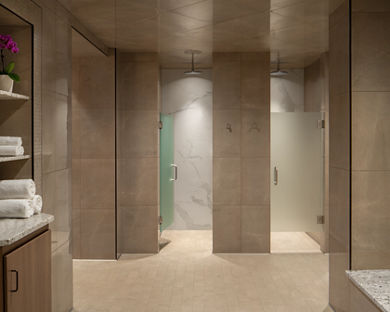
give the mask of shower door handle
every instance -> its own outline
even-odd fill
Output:
[[[171,164],[171,168],[172,167],[174,171],[173,170],[173,175],[174,177],[169,180],[172,181],[176,181],[178,177],[178,166],[175,164]]]
[[[278,185],[278,170],[276,166],[274,166],[273,177],[273,183],[274,185]]]

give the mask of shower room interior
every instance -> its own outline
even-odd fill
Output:
[[[270,78],[271,93],[270,110],[270,209],[271,253],[319,253],[328,251],[328,178],[327,174],[328,150],[328,72],[327,55],[323,54],[316,62],[301,68],[285,68],[280,62],[279,52],[272,63]],[[200,231],[212,241],[213,149],[213,86],[211,69],[204,69],[199,72],[186,72],[181,69],[161,69],[160,76],[161,94],[160,170],[160,248],[169,242],[171,237],[185,235],[183,231]],[[240,131],[261,132],[266,125],[253,118],[248,128]],[[226,136],[235,136],[237,130],[227,118],[223,130]]]
[[[168,238],[177,231],[199,231],[211,239],[212,221],[212,92],[212,73],[210,69],[202,69],[197,72],[186,72],[181,69],[162,69],[160,74],[161,88],[161,108],[160,155],[160,226],[162,242]]]
[[[270,168],[271,186],[271,252],[275,253],[292,252],[328,252],[328,203],[329,199],[328,192],[329,132],[328,113],[329,109],[328,88],[328,67],[327,54],[324,53],[317,61],[301,69],[287,69],[281,70],[279,55],[274,62],[274,69],[271,73],[271,160]]]

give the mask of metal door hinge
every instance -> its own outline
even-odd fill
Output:
[[[321,216],[317,216],[317,224],[325,224],[325,218],[322,214]]]
[[[325,120],[318,120],[317,124],[317,128],[320,129],[325,129]]]
[[[161,121],[159,121],[159,128],[160,130],[163,129],[163,122]]]

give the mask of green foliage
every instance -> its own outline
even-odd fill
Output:
[[[21,81],[20,80],[20,78],[17,74],[13,73],[8,73],[8,76],[13,80],[17,82]]]
[[[5,71],[7,74],[11,74],[13,70],[15,67],[15,62],[10,62],[6,68],[5,67]]]

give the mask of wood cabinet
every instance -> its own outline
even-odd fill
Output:
[[[51,312],[51,233],[46,227],[10,246],[1,247],[3,271],[2,296],[2,312]]]

